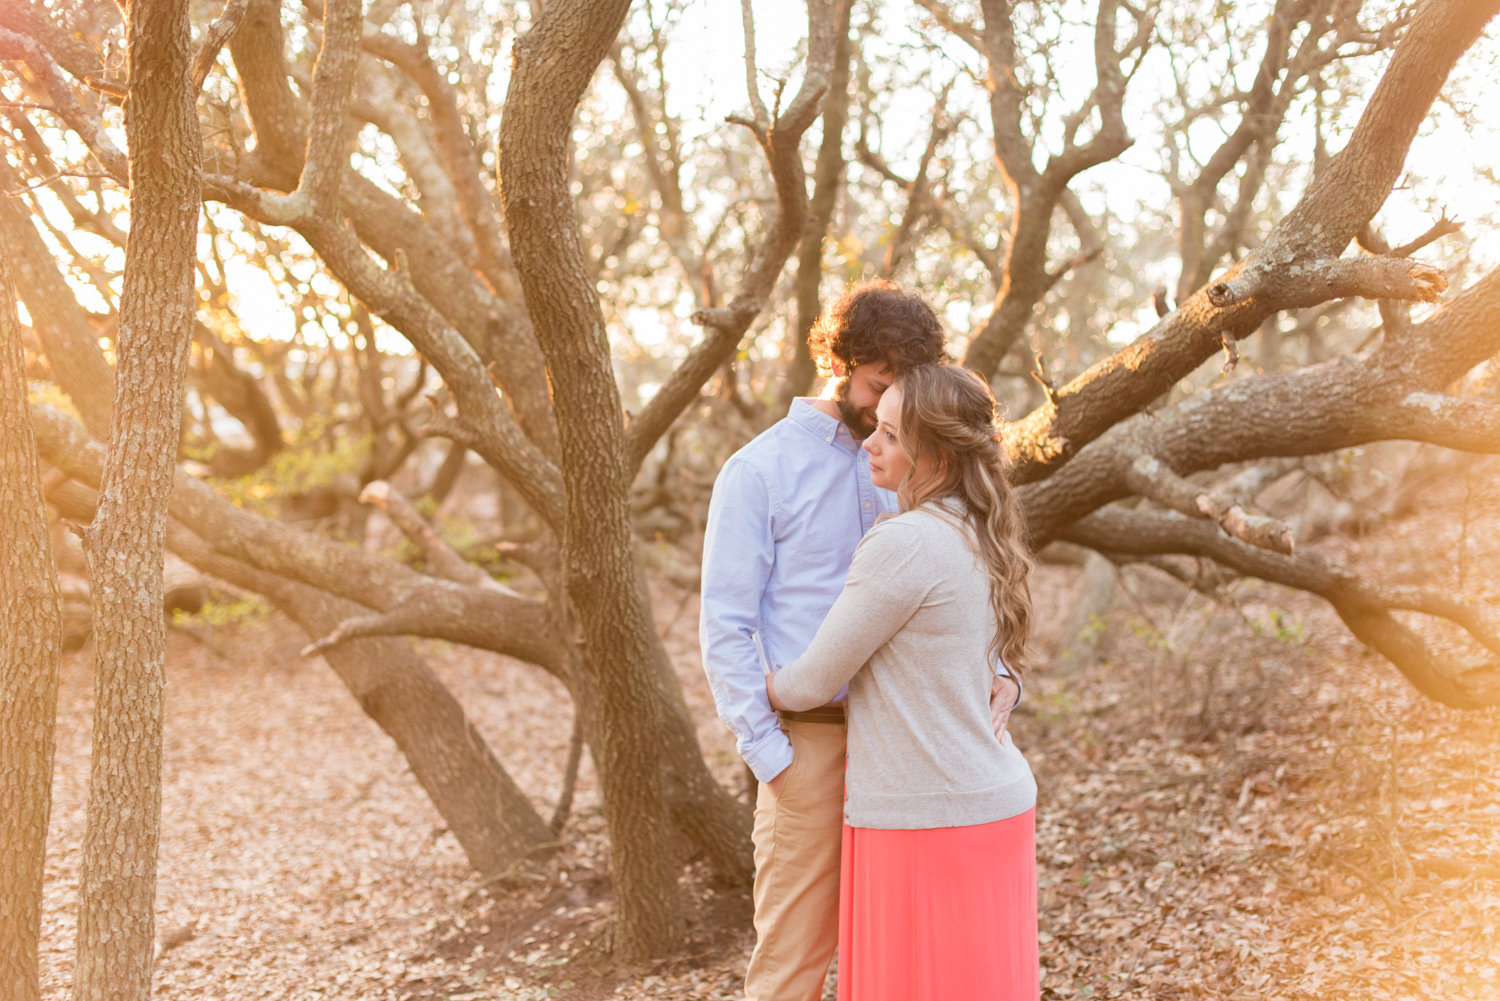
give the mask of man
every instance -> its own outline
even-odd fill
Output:
[[[881,515],[898,510],[895,494],[873,486],[862,442],[876,428],[875,409],[883,392],[902,370],[943,360],[943,329],[929,304],[889,281],[873,280],[856,286],[833,304],[815,326],[808,340],[821,372],[831,378],[820,399],[796,399],[787,416],[728,460],[715,483],[705,535],[700,630],[704,664],[719,715],[736,737],[740,753],[759,781],[754,824],[756,944],[746,976],[746,1001],[816,1001],[836,946],[846,727],[843,692],[829,705],[804,713],[775,713],[767,700],[763,673],[790,663],[804,652],[842,588],[856,545]],[[1014,682],[997,676],[991,709],[999,733],[1019,691]]]

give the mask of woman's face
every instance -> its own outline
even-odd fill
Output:
[[[899,385],[892,385],[883,392],[876,408],[877,426],[875,431],[864,440],[863,447],[870,455],[871,480],[875,486],[895,491],[913,464],[898,442],[899,420],[902,403],[902,393]]]

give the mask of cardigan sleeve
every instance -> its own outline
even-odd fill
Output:
[[[935,583],[922,555],[921,532],[911,524],[891,520],[872,528],[856,549],[844,587],[805,653],[775,673],[775,688],[778,698],[792,710],[802,711],[827,703],[916,612]]]

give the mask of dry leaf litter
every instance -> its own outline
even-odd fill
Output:
[[[1150,568],[1126,568],[1093,665],[1063,678],[1039,670],[1012,728],[1039,776],[1039,867],[1044,998],[1500,999],[1500,712],[1454,712],[1422,698],[1383,660],[1363,650],[1318,599],[1255,582],[1236,582],[1212,596],[1190,591]],[[704,865],[683,845],[690,942],[679,954],[649,967],[622,966],[609,958],[608,844],[587,756],[562,851],[488,887],[475,874],[394,747],[321,662],[300,659],[301,633],[276,616],[218,632],[213,648],[176,633],[170,647],[155,992],[160,999],[470,1001],[554,998],[737,999],[751,939],[747,893],[714,887]],[[418,644],[544,817],[559,795],[571,714],[563,689],[537,668],[433,641]],[[90,735],[90,648],[64,660],[43,946],[44,996],[61,1001],[69,992]],[[1487,493],[1460,484],[1469,518],[1441,510],[1399,523],[1376,540],[1320,542],[1351,561],[1378,556],[1395,582],[1444,586],[1489,599],[1481,573],[1500,556],[1493,480]],[[696,651],[697,596],[657,581],[655,602],[710,764],[729,789],[744,789],[744,772],[713,712]],[[1042,648],[1055,640],[1079,587],[1077,569],[1042,566],[1036,586]]]

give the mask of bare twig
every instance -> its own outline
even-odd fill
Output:
[[[758,71],[756,61],[754,14],[752,0],[741,0],[743,29],[745,46],[744,56],[747,91],[753,114],[753,122],[746,123],[759,132],[763,132],[770,125],[770,118],[759,91]]]
[[[1460,232],[1462,228],[1462,224],[1447,217],[1445,212],[1437,222],[1424,233],[1406,244],[1385,252],[1384,256],[1396,258],[1405,258],[1429,245],[1442,237]]]

